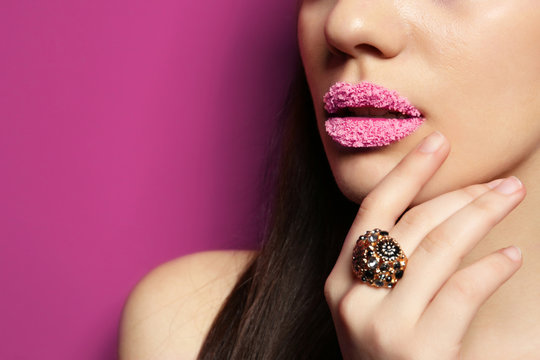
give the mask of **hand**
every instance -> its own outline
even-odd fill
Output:
[[[507,280],[521,267],[521,257],[518,249],[512,247],[495,252],[462,269],[457,270],[462,260],[473,247],[525,197],[525,190],[516,178],[499,179],[487,184],[474,185],[441,195],[412,208],[396,223],[426,182],[431,178],[447,157],[450,147],[446,139],[438,133],[434,133],[406,156],[364,199],[345,241],[337,262],[325,284],[325,295],[331,311],[344,359],[440,359],[459,359],[463,337],[480,306]],[[386,230],[400,244],[409,261],[403,276],[393,289],[372,287],[355,278],[351,268],[352,251],[359,236],[375,228]]]

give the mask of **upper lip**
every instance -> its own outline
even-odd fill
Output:
[[[325,110],[330,114],[335,114],[338,116],[346,116],[350,114],[360,117],[408,118],[413,117],[422,117],[421,112],[415,107],[404,97],[397,92],[369,82],[363,82],[356,84],[352,84],[344,82],[338,82],[331,86],[324,96]]]

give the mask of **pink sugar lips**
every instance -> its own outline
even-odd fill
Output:
[[[325,128],[328,135],[335,141],[344,146],[356,148],[384,146],[404,138],[416,130],[425,121],[421,113],[405,98],[401,96],[395,91],[389,90],[381,86],[368,82],[362,82],[358,84],[353,84],[342,82],[338,82],[331,86],[324,96],[325,110],[332,116],[325,121]]]

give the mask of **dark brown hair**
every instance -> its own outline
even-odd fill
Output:
[[[330,313],[323,294],[325,281],[336,261],[344,239],[357,211],[357,206],[345,198],[339,190],[331,173],[318,132],[311,98],[301,63],[298,58],[298,69],[296,78],[291,87],[282,120],[278,125],[272,142],[273,154],[268,161],[266,180],[271,195],[263,211],[267,221],[261,234],[262,244],[261,250],[243,274],[219,312],[199,353],[199,360],[232,359],[244,360],[251,359],[340,359],[341,355]]]

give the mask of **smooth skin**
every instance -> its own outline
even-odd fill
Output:
[[[422,139],[434,131],[441,131],[452,143],[452,152],[441,168],[417,195],[412,204],[418,204],[443,193],[469,185],[515,174],[516,168],[537,153],[540,141],[540,27],[540,6],[536,0],[379,0],[303,0],[298,19],[298,42],[323,144],[336,181],[345,195],[359,204],[371,189]],[[416,132],[390,146],[349,152],[331,140],[324,130],[325,115],[323,97],[333,83],[339,81],[354,83],[368,81],[397,91],[422,112],[426,120]]]
[[[398,316],[400,324],[417,322],[420,309],[427,311],[426,300],[442,283],[458,262],[457,272],[511,244],[519,246],[525,259],[521,269],[494,292],[478,310],[472,321],[457,316],[467,304],[456,301],[447,316],[469,328],[462,339],[462,358],[467,359],[536,359],[540,350],[540,285],[538,281],[540,270],[540,220],[540,56],[540,7],[537,1],[527,0],[302,0],[298,19],[298,43],[315,110],[317,125],[334,178],[343,194],[366,209],[373,208],[371,218],[384,220],[386,225],[375,221],[366,227],[354,225],[350,233],[356,236],[375,227],[387,230],[401,243],[412,242],[409,268],[401,283],[408,291],[393,289],[391,298],[401,295],[403,299],[385,308],[385,312]],[[422,112],[426,120],[415,133],[389,146],[366,149],[347,149],[334,142],[325,132],[324,125],[327,115],[324,110],[323,95],[338,80],[353,83],[368,81],[397,91]],[[516,208],[495,226],[487,230],[482,216],[467,214],[449,218],[460,206],[450,194],[463,188],[462,197],[474,196],[491,180],[516,176],[527,189],[527,195]],[[435,154],[433,161],[441,161],[427,180],[420,164],[399,172],[392,184],[380,192],[379,186],[422,139],[435,131],[442,133],[451,147],[444,145],[441,152],[447,151],[444,162]],[[350,321],[339,317],[340,304],[354,285],[345,269],[329,281],[342,290],[329,298],[338,329]],[[425,248],[433,251],[446,249],[446,253],[434,253],[432,261],[418,260],[416,247],[428,235]],[[427,332],[446,334],[446,317],[441,312]],[[478,202],[492,215],[507,209],[496,203]],[[372,300],[357,296],[357,311]],[[343,269],[352,250],[351,245],[343,250]],[[381,295],[368,288],[359,291],[366,297]],[[387,337],[396,335],[389,322],[384,322]],[[406,188],[411,178],[421,182],[421,187]],[[438,204],[426,211],[420,210],[433,200]],[[403,285],[414,281],[419,285],[413,289]],[[427,352],[435,343],[425,342],[423,347]],[[407,210],[398,225],[391,223]],[[450,256],[453,267],[440,260]],[[404,345],[406,349],[414,343],[410,338]],[[398,209],[389,217],[386,209]],[[362,342],[366,337],[348,339]],[[334,285],[329,285],[329,294],[333,294]],[[405,195],[409,203],[401,201]],[[447,221],[454,225],[442,226]]]
[[[533,359],[538,352],[526,350],[510,358],[498,349],[491,354],[484,349],[481,353],[462,351],[463,339],[471,321],[484,301],[519,269],[522,263],[520,254],[512,249],[492,253],[464,268],[458,269],[463,258],[478,241],[525,198],[526,190],[515,178],[499,179],[486,184],[477,184],[444,194],[411,208],[396,222],[418,191],[437,171],[448,155],[450,147],[448,141],[440,133],[434,133],[403,159],[369,194],[362,203],[344,243],[342,251],[325,285],[325,294],[333,316],[343,354],[346,359]],[[132,292],[124,309],[120,330],[119,359],[195,359],[213,319],[243,269],[253,257],[254,252],[217,251],[189,255],[161,265],[143,278]],[[377,289],[361,284],[351,273],[351,253],[358,236],[375,227],[389,229],[410,259],[404,276],[393,289]]]
[[[510,248],[493,253],[458,271],[461,261],[485,235],[524,199],[526,192],[520,181],[513,177],[493,181],[488,184],[476,185],[442,195],[414,207],[396,222],[428,180],[433,176],[448,155],[450,145],[441,134],[436,132],[405,157],[370,193],[361,204],[358,214],[345,241],[341,254],[325,285],[325,294],[333,316],[344,359],[458,359],[469,358],[462,351],[463,339],[476,312],[491,294],[517,271],[521,264],[521,255],[518,249]],[[378,227],[388,229],[391,235],[398,239],[404,252],[409,255],[409,264],[403,277],[393,289],[376,289],[362,284],[351,275],[351,253],[356,241],[366,230]]]
[[[332,172],[343,194],[361,206],[324,289],[345,358],[351,359],[537,359],[540,352],[540,282],[540,241],[540,148],[540,8],[536,0],[303,0],[298,20],[298,42],[316,113],[316,121]],[[223,301],[254,253],[247,252],[210,252],[188,255],[157,267],[138,283],[125,305],[120,330],[120,360],[159,359],[195,359],[206,334]],[[356,151],[342,149],[325,134],[323,95],[335,81],[359,82],[367,80],[397,91],[423,112],[427,120],[415,133],[387,147]],[[410,261],[404,275],[394,289],[375,289],[359,282],[351,276],[351,252],[358,235],[376,227],[389,231],[403,248]],[[421,151],[415,147],[435,130],[443,134],[430,138],[431,151]],[[523,261],[513,249],[501,251],[515,243],[523,252]],[[510,184],[520,184],[510,176],[515,174],[523,184],[512,191]]]

